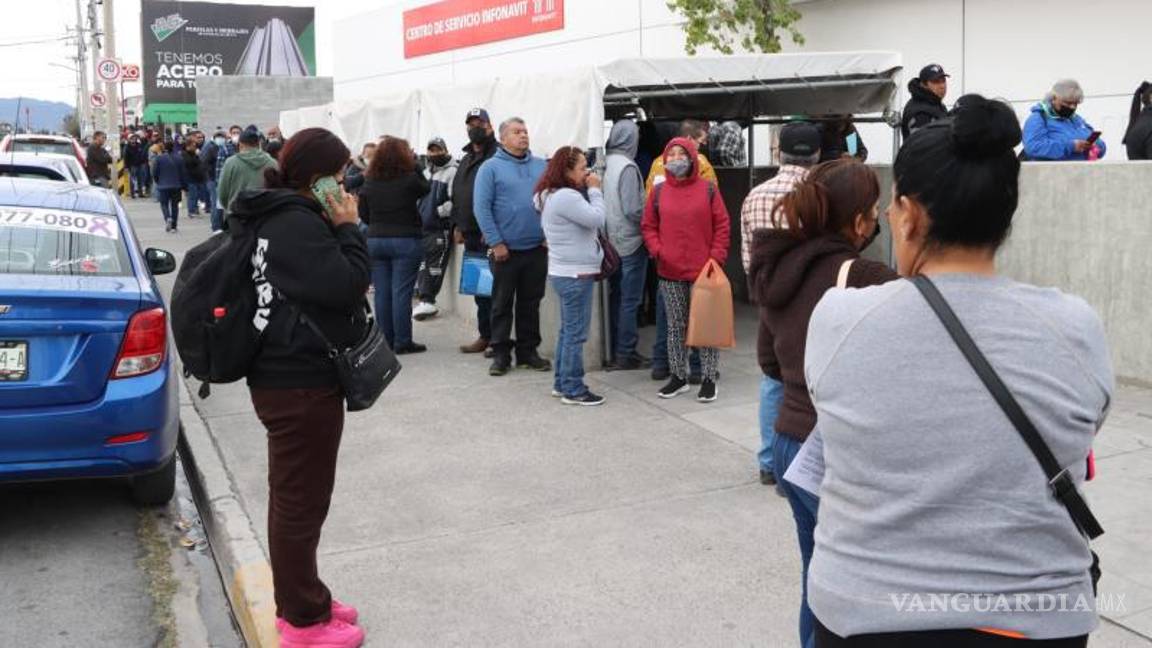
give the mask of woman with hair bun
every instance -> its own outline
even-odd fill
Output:
[[[1051,488],[1044,470],[976,373],[915,284],[904,280],[866,289],[829,291],[817,306],[809,324],[804,369],[824,447],[825,472],[820,491],[820,515],[807,585],[810,605],[817,620],[816,645],[823,648],[846,646],[1016,646],[1014,639],[1045,640],[1040,646],[1083,647],[1097,623],[1089,544]],[[973,94],[962,99],[952,117],[919,130],[908,139],[894,163],[895,186],[888,216],[900,275],[927,277],[937,288],[1076,484],[1085,479],[1092,438],[1103,422],[1114,388],[1104,329],[1095,312],[1080,298],[1014,281],[998,274],[995,253],[1008,236],[1017,206],[1020,163],[1013,151],[1022,135],[1011,107]],[[1063,601],[1053,610],[1043,601]]]
[[[252,402],[268,436],[268,541],[280,644],[283,648],[356,648],[365,637],[357,624],[358,611],[335,600],[318,575],[316,552],[333,491],[344,418],[344,397],[327,343],[302,319],[305,315],[333,345],[344,349],[360,341],[368,330],[364,297],[370,282],[370,266],[366,241],[358,226],[357,201],[340,188],[349,151],[335,134],[317,127],[299,131],[282,148],[279,168],[265,169],[265,189],[242,192],[231,205],[232,225],[258,228],[258,242],[252,261],[259,308],[254,324],[261,332],[260,350],[247,376]]]
[[[879,181],[874,171],[850,157],[817,165],[791,192],[780,200],[773,214],[776,227],[755,232],[749,276],[760,308],[758,359],[764,374],[782,382],[784,391],[775,423],[776,440],[773,445],[773,465],[778,475],[783,475],[816,425],[816,413],[809,398],[803,369],[809,317],[824,293],[836,286],[864,287],[896,279],[898,275],[884,264],[858,258],[878,232]],[[811,554],[819,500],[816,496],[782,479],[777,485],[789,501],[794,516],[802,562],[802,574],[806,574]],[[813,645],[813,617],[802,594],[799,625],[801,646]]]
[[[1145,81],[1136,89],[1132,101],[1129,122],[1123,142],[1126,146],[1129,160],[1152,160],[1152,83]]]

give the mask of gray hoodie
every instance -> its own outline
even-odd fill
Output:
[[[607,153],[605,174],[603,180],[603,189],[606,212],[606,232],[611,242],[621,256],[626,256],[634,253],[644,244],[640,228],[645,203],[644,180],[634,160],[639,146],[639,130],[636,124],[629,120],[622,120],[613,125],[606,144]]]

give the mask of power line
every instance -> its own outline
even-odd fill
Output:
[[[71,35],[65,35],[52,38],[6,43],[0,43],[0,47],[14,47],[30,45],[51,43],[65,41],[75,37]]]

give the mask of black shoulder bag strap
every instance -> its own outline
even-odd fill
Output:
[[[1103,534],[1103,530],[1075,485],[1067,470],[1062,468],[1037,430],[968,333],[938,289],[930,279],[924,276],[915,276],[910,279],[923,295],[979,377],[1017,430],[1043,469],[1055,496],[1066,508],[1077,527],[1091,540]]]

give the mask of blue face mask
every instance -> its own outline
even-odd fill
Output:
[[[685,178],[691,169],[691,161],[684,159],[671,160],[665,164],[666,171],[671,175],[677,178]]]

